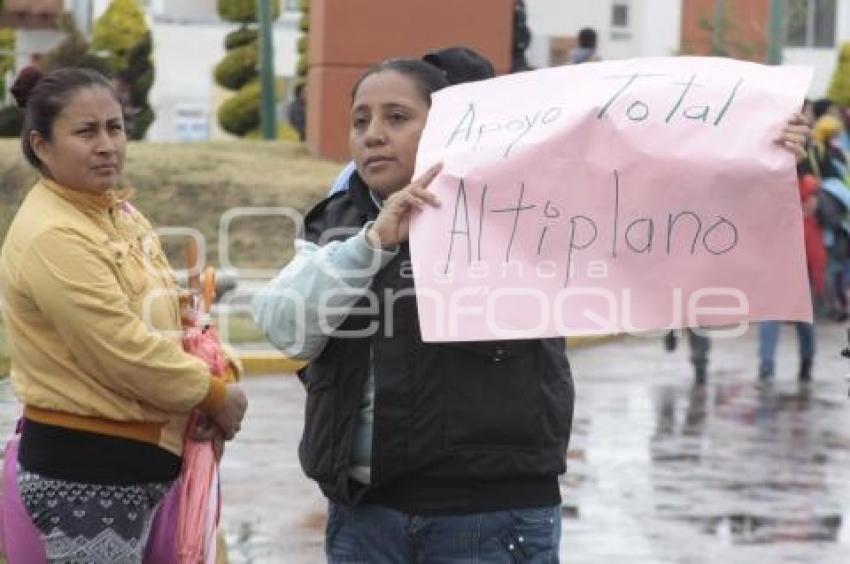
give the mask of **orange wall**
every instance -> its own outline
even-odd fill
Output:
[[[452,46],[463,45],[474,49],[490,59],[499,73],[509,70],[512,34],[513,0],[312,0],[310,6],[309,65],[307,96],[307,143],[314,154],[341,161],[348,160],[348,118],[351,89],[359,76],[370,66],[388,57],[419,57],[429,51]]]
[[[54,29],[58,27],[58,20],[63,12],[63,0],[5,0],[3,9],[0,13],[0,27],[25,28]]]
[[[726,40],[727,53],[731,56],[761,62],[765,62],[770,18],[770,0],[725,0],[725,18],[727,23]],[[724,0],[683,0],[681,45],[684,53],[689,54],[706,55],[711,54],[712,36],[710,29],[704,29],[700,22],[714,23],[716,3]]]

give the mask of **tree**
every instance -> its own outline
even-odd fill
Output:
[[[258,19],[257,0],[217,0],[218,13],[222,19],[243,25],[225,37],[226,56],[215,66],[214,75],[215,82],[225,89],[235,91],[235,95],[220,107],[218,113],[219,122],[224,130],[234,135],[243,136],[260,125],[260,119],[259,72],[259,34],[256,24]],[[280,0],[271,0],[272,19],[276,19],[280,13]]]
[[[20,135],[23,124],[23,113],[13,101],[12,104],[4,107],[0,106],[0,137],[5,137],[14,138]],[[14,56],[10,55],[0,55],[0,93],[5,93],[6,89],[5,77],[6,73],[14,69]],[[7,51],[12,52],[15,48],[15,31],[11,29],[0,29],[0,51]],[[0,0],[0,11],[2,11],[3,0]]]
[[[14,105],[11,105],[0,108],[0,138],[16,138],[20,136],[23,126],[24,116],[24,112]]]
[[[92,36],[91,49],[97,52],[102,51],[108,53],[108,62],[112,75],[116,77],[116,86],[125,106],[127,134],[131,139],[142,140],[147,130],[154,119],[154,114],[149,104],[147,97],[154,80],[154,68],[151,60],[153,48],[152,38],[142,11],[138,6],[136,0],[112,0],[108,8],[95,24]]]
[[[759,62],[764,59],[764,45],[751,41],[734,16],[725,10],[716,10],[712,17],[702,17],[696,22],[698,29],[702,32],[695,42],[682,44],[677,54],[682,55],[693,55],[730,57],[734,58]],[[721,7],[726,5],[721,3]]]
[[[302,34],[297,43],[298,60],[296,70],[297,81],[296,86],[302,85],[306,84],[309,67],[309,30],[310,0],[300,0],[299,7],[301,14],[299,25]]]
[[[5,77],[6,73],[14,69],[14,56],[10,54],[0,54],[0,93],[5,92],[6,90]],[[12,29],[6,29],[0,29],[0,51],[5,51],[12,52],[15,48],[15,31]],[[2,11],[2,0],[0,0],[0,11]]]
[[[243,137],[260,126],[261,120],[260,116],[261,92],[260,82],[255,80],[239,90],[236,94],[221,105],[218,111],[219,122],[223,129],[233,135]]]
[[[147,32],[138,43],[131,48],[128,54],[126,67],[118,73],[119,83],[125,92],[125,105],[127,109],[127,122],[126,126],[128,135],[131,139],[141,140],[154,119],[154,113],[148,102],[148,94],[154,82],[154,68],[151,63],[152,45],[151,33]]]
[[[108,8],[95,24],[93,29],[91,46],[94,51],[104,51],[108,53],[110,64],[116,72],[124,69],[128,63],[128,56],[131,49],[142,40],[148,30],[143,13],[134,0],[112,0]]]
[[[836,104],[845,107],[850,107],[850,41],[842,44],[839,54],[839,57],[835,71],[834,71],[828,93],[828,97]]]
[[[214,78],[219,85],[230,90],[238,90],[258,77],[259,53],[256,42],[250,44],[237,47],[229,51],[214,69]]]
[[[233,22],[246,24],[258,22],[257,4],[257,0],[217,0],[217,8],[219,15],[223,20]],[[272,20],[276,20],[280,14],[280,1],[271,1],[271,14]]]
[[[753,60],[758,58],[758,46],[739,40],[740,30],[735,21],[725,15],[713,19],[703,18],[698,23],[700,29],[711,36],[711,45],[709,54],[713,56],[730,57],[746,60]]]
[[[94,69],[111,78],[114,74],[107,60],[90,52],[90,45],[79,31],[71,17],[65,17],[60,26],[65,35],[62,41],[45,55],[44,66],[47,71],[65,67],[77,67]]]

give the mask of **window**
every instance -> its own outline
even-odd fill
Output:
[[[612,5],[611,24],[613,28],[627,28],[629,25],[629,7],[627,3],[621,2],[616,2]]]
[[[835,46],[836,10],[836,0],[786,0],[784,5],[785,11],[783,15],[786,27],[786,38],[785,45],[793,47],[803,47],[830,48]]]
[[[283,6],[283,11],[300,11],[300,4],[299,0],[282,0]]]

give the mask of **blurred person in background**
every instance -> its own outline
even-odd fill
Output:
[[[814,303],[824,298],[826,291],[825,277],[827,262],[827,256],[823,241],[823,234],[816,217],[820,187],[820,179],[810,173],[799,177],[799,189],[803,215],[804,241],[807,267]],[[761,381],[769,381],[775,376],[775,365],[774,361],[781,323],[777,321],[767,321],[759,323],[759,363],[758,376]],[[798,381],[802,383],[811,382],[815,348],[815,332],[813,323],[793,322],[798,337],[799,361]]]
[[[577,47],[571,50],[569,56],[569,64],[578,64],[588,62],[596,62],[600,60],[597,54],[597,32],[592,28],[587,27],[580,30],[578,36],[578,42]]]

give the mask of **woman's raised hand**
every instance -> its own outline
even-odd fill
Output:
[[[387,198],[378,216],[366,235],[370,245],[375,248],[392,248],[408,240],[410,213],[427,205],[439,208],[440,203],[436,196],[428,189],[429,184],[433,181],[442,169],[442,164],[437,164],[428,169],[423,175],[404,188],[394,193]]]
[[[811,133],[811,126],[807,119],[804,115],[798,113],[791,117],[784,128],[780,137],[775,142],[796,156],[798,162],[804,159],[806,155],[806,143]]]

